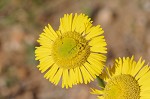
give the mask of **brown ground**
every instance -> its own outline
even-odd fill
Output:
[[[39,63],[34,60],[34,54],[35,46],[37,45],[36,40],[39,36],[42,31],[43,27],[49,23],[56,29],[58,28],[59,24],[59,18],[63,16],[64,13],[84,13],[90,16],[94,22],[95,26],[100,23],[105,32],[106,39],[108,46],[108,57],[107,64],[111,64],[113,59],[119,57],[136,55],[135,56],[137,60],[141,56],[145,59],[147,63],[150,61],[150,0],[0,0],[0,99],[96,99],[96,96],[89,94],[90,88],[97,85],[96,81],[91,83],[87,85],[79,85],[75,86],[71,89],[67,90],[61,88],[61,85],[55,86],[43,78],[43,74],[41,74],[35,66]]]

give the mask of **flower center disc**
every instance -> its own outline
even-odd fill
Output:
[[[52,56],[56,63],[60,66],[66,68],[73,68],[79,66],[81,66],[82,63],[84,63],[89,55],[90,51],[90,47],[88,46],[88,42],[86,41],[84,37],[83,37],[79,34],[75,32],[69,32],[57,38],[53,45],[52,50]]]
[[[106,86],[104,90],[105,95],[104,93],[104,99],[140,99],[140,88],[138,83],[135,79],[135,78],[130,75],[126,74],[124,74],[122,75],[116,76],[114,77],[109,81],[108,82],[106,85]]]
[[[77,48],[76,50],[77,42],[72,38],[62,38],[61,42],[58,42],[58,50],[57,50],[59,55],[61,56],[59,57],[63,57],[68,58],[76,54],[77,54],[78,50]]]

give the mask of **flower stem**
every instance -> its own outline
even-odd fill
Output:
[[[97,80],[100,87],[103,88],[105,87],[105,83],[104,83],[103,79],[102,79],[98,76],[97,75]]]

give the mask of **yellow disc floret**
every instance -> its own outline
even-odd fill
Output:
[[[87,40],[80,35],[78,34],[80,33],[72,32],[68,32],[61,36],[54,42],[52,52],[52,58],[53,56],[54,60],[56,60],[58,65],[65,68],[74,68],[78,66],[81,66],[82,63],[86,62],[87,57],[89,56],[90,48],[88,45],[88,44]]]
[[[140,99],[140,88],[138,83],[135,79],[135,78],[130,75],[126,74],[121,74],[123,75],[119,75],[114,77],[108,81],[104,90],[104,99]]]

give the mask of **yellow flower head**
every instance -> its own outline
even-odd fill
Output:
[[[107,70],[106,74],[108,75],[106,76],[102,76],[102,77],[106,83],[105,88],[101,88],[101,90],[93,89],[92,90],[93,92],[91,93],[96,94],[100,95],[97,97],[100,99],[149,99],[150,97],[150,93],[149,95],[150,89],[150,68],[148,65],[144,65],[145,61],[142,61],[141,57],[138,62],[134,61],[134,60],[133,56],[132,58],[127,57],[127,58],[120,59],[122,58],[116,59],[115,65],[114,63],[115,70],[113,69]]]
[[[35,53],[36,59],[40,61],[39,65],[37,66],[42,73],[46,72],[44,76],[48,80],[56,85],[57,85],[62,78],[62,88],[65,87],[67,88],[79,83],[84,83],[86,84],[95,78],[101,73],[104,66],[104,62],[106,61],[106,56],[103,54],[107,53],[106,48],[106,43],[103,35],[102,35],[104,31],[102,29],[98,24],[98,26],[94,26],[92,25],[92,21],[86,15],[82,14],[78,15],[78,14],[73,15],[71,14],[65,14],[63,18],[60,19],[60,25],[58,30],[54,31],[52,27],[48,24],[43,31],[45,31],[44,32],[40,34],[40,37],[38,41],[40,45],[40,47],[36,47]]]

